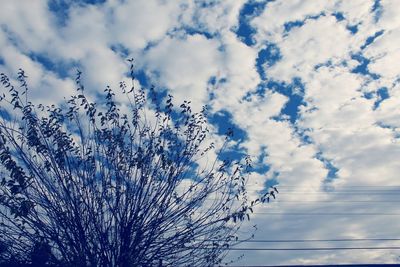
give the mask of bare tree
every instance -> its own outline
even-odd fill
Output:
[[[122,112],[112,89],[107,86],[102,99],[92,103],[84,92],[79,71],[76,78],[77,92],[62,105],[43,106],[30,103],[29,92],[24,71],[20,70],[17,78],[19,86],[14,85],[5,74],[1,74],[1,82],[8,92],[0,97],[0,261],[12,261],[34,265],[77,266],[205,266],[220,264],[229,248],[237,243],[236,234],[243,220],[250,219],[253,206],[270,198],[271,191],[253,201],[248,200],[246,185],[251,162],[248,157],[241,161],[230,161],[217,156],[226,148],[231,132],[228,133],[221,148],[215,149],[212,143],[206,146],[208,133],[205,109],[198,113],[192,113],[189,102],[185,102],[178,108],[173,107],[172,96],[168,96],[165,104],[160,104],[159,98],[154,89],[149,89],[147,94],[143,89],[135,90],[133,66],[131,64],[131,86],[121,81],[120,86],[129,107],[128,115]],[[209,165],[198,163],[211,152],[217,155]]]

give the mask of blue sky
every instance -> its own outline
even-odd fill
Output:
[[[236,130],[231,156],[250,154],[256,163],[256,172],[249,182],[249,188],[254,195],[263,190],[266,184],[279,183],[281,193],[277,201],[260,209],[259,213],[243,229],[251,229],[257,223],[256,239],[400,238],[400,227],[390,221],[397,217],[382,215],[370,216],[356,214],[382,211],[396,213],[396,196],[389,194],[400,190],[400,142],[400,49],[400,8],[396,0],[268,0],[188,0],[80,1],[58,0],[27,1],[4,0],[0,12],[0,71],[14,75],[21,66],[28,73],[32,97],[42,103],[59,102],[74,91],[73,79],[76,68],[83,70],[86,89],[94,96],[108,85],[117,87],[127,69],[126,57],[134,57],[140,84],[145,87],[153,83],[160,92],[170,92],[176,101],[190,100],[196,111],[206,104],[210,109],[210,122],[217,137],[230,127]],[[400,250],[364,250],[354,251],[299,251],[291,253],[283,251],[233,251],[229,256],[234,258],[243,253],[242,265],[310,263],[362,263],[399,262]],[[283,244],[245,243],[241,247],[300,247],[295,243]],[[400,245],[383,241],[379,243],[346,243],[345,246]],[[338,246],[335,242],[324,242],[308,246]],[[341,215],[309,215],[329,211]],[[305,215],[293,216],[294,211]]]

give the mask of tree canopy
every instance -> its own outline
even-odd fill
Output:
[[[153,89],[136,88],[132,61],[129,77],[131,83],[121,82],[118,94],[124,95],[124,101],[117,100],[115,92],[109,87],[105,88],[103,95],[95,101],[90,100],[81,81],[81,71],[76,76],[76,93],[63,103],[46,106],[31,102],[25,72],[20,69],[16,81],[1,73],[1,82],[5,90],[0,100],[0,261],[45,266],[209,266],[221,263],[229,248],[238,242],[236,234],[243,220],[249,219],[254,206],[275,197],[273,189],[259,198],[250,201],[245,187],[251,168],[250,157],[238,161],[220,157],[228,144],[232,131],[228,132],[219,148],[208,140],[207,108],[197,113],[192,112],[189,100],[174,108],[172,95],[163,98]]]

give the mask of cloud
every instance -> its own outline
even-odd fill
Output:
[[[298,22],[301,24],[305,22],[309,18],[320,15],[324,10],[333,8],[332,2],[318,1],[307,1],[296,0],[292,1],[274,1],[267,4],[262,14],[252,20],[251,25],[257,30],[256,39],[260,44],[267,40],[271,42],[275,42],[280,41],[285,30],[285,24],[289,26],[289,23]]]
[[[394,44],[400,41],[400,28],[396,28],[386,32],[365,49],[364,55],[372,60],[368,67],[371,72],[376,73],[381,76],[386,85],[389,86],[399,78],[399,74],[397,68],[395,67],[397,62],[399,62],[400,58],[400,49]]]
[[[245,0],[229,1],[211,1],[205,0],[207,1],[186,1],[184,5],[185,9],[181,17],[181,21],[184,26],[196,29],[217,35],[221,34],[221,31],[228,30],[237,25],[239,13],[242,6],[246,1]]]
[[[265,71],[267,76],[277,79],[290,82],[295,77],[305,78],[309,73],[314,71],[316,64],[323,64],[329,61],[336,64],[345,59],[353,49],[352,44],[350,40],[351,36],[343,24],[338,24],[333,16],[323,16],[318,19],[306,21],[304,25],[300,27],[292,29],[288,35],[278,44],[282,58],[272,67],[265,66]]]
[[[246,95],[247,92],[254,90],[261,81],[255,67],[257,54],[257,50],[247,46],[241,42],[231,31],[224,32],[220,40],[223,51],[221,58],[219,74],[218,78],[224,81],[217,84],[213,93],[215,98],[212,104],[216,110],[223,109],[234,109]]]
[[[165,37],[165,35],[172,27],[177,26],[177,21],[183,12],[184,6],[183,1],[142,0],[140,1],[126,1],[122,4],[116,1],[106,5],[103,9],[104,13],[107,13],[107,20],[110,26],[109,29],[110,33],[109,36],[117,43],[123,44],[124,46],[132,51],[143,49],[150,44],[156,43]]]
[[[49,103],[60,101],[74,89],[73,79],[76,67],[82,70],[87,92],[95,96],[109,84],[117,90],[120,79],[126,79],[127,57],[133,57],[141,86],[155,84],[160,91],[167,91],[175,96],[175,104],[190,99],[196,111],[207,103],[212,114],[222,114],[243,132],[242,137],[231,143],[235,153],[250,154],[257,162],[257,172],[249,183],[253,195],[270,183],[279,183],[281,194],[277,202],[261,208],[260,212],[281,212],[281,215],[254,215],[254,221],[245,226],[252,230],[252,223],[259,224],[256,239],[290,239],[356,237],[390,237],[399,232],[398,226],[388,223],[391,217],[379,216],[292,216],[292,212],[360,212],[375,211],[396,212],[395,204],[387,202],[353,202],[341,203],[336,201],[378,201],[397,200],[394,196],[379,190],[380,186],[398,186],[400,133],[399,42],[400,30],[399,6],[396,0],[351,0],[322,1],[318,0],[234,1],[170,1],[156,0],[118,1],[63,1],[58,8],[45,1],[2,1],[0,13],[0,72],[15,73],[22,66],[28,74],[33,97],[42,102]],[[360,263],[360,258],[370,262],[395,262],[396,258],[394,251],[346,251],[275,253],[262,251],[245,253],[243,264],[265,264],[265,257],[269,258],[269,264],[334,263]],[[223,123],[216,121],[211,127],[214,135]],[[350,188],[364,191],[343,194],[339,192]],[[332,242],[315,245],[336,245]],[[220,144],[222,137],[214,137]]]
[[[18,47],[20,50],[27,51],[34,50],[32,51],[44,50],[49,41],[54,37],[56,29],[52,26],[48,11],[46,1],[30,1],[28,2],[19,0],[15,1],[7,0],[2,2],[2,7],[0,11],[0,22],[2,31],[7,34],[9,39],[13,41]]]
[[[187,94],[192,93],[190,98],[196,110],[200,110],[202,105],[206,104],[208,99],[207,84],[211,77],[217,73],[221,55],[218,49],[220,44],[214,40],[209,40],[204,36],[196,34],[185,36],[181,39],[168,37],[145,53],[144,58],[142,59],[147,69],[158,82],[160,86],[165,86],[171,89],[177,104],[189,99]]]

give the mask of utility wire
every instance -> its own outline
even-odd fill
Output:
[[[278,200],[273,201],[273,203],[399,203],[400,201],[400,200],[331,200],[309,200],[311,201],[303,200],[282,200],[276,199]]]
[[[341,192],[339,191],[346,192],[400,192],[400,188],[386,189],[324,189],[318,189],[308,188],[310,189],[304,188],[283,188],[277,187],[277,190],[281,192],[292,192],[296,191],[307,192],[313,192],[317,191],[324,192]],[[254,192],[257,192],[270,190],[270,188],[263,188],[259,189],[250,189],[246,191]]]
[[[300,216],[400,216],[400,213],[372,213],[374,212],[368,213],[339,213],[329,212],[331,213],[321,212],[308,213],[304,212],[255,212],[251,214],[264,215],[279,215]]]
[[[278,198],[276,200],[272,199],[270,204],[274,203],[278,204],[283,203],[399,203],[400,201],[400,200],[308,200],[282,200]],[[220,199],[210,198],[209,199],[205,199],[205,201],[213,201],[218,200]]]
[[[337,186],[336,188],[399,188],[400,190],[400,185],[345,185],[341,186]],[[305,186],[287,185],[281,185],[277,184],[276,187],[281,188],[317,188],[314,186]],[[320,185],[319,187],[321,187]]]
[[[379,247],[319,247],[297,248],[247,248],[225,247],[220,248],[224,250],[237,251],[323,251],[344,250],[399,250],[400,246],[381,246]],[[204,250],[213,249],[216,247],[211,247],[203,246],[201,247],[187,247],[185,248]]]
[[[353,242],[374,241],[400,241],[400,238],[343,238],[339,239],[282,239],[260,240],[262,239],[256,240],[235,240],[235,242],[242,243],[297,243],[318,242]],[[214,241],[218,242],[219,241],[226,241],[224,240],[220,240],[214,239],[216,240],[204,240],[207,241],[214,242]]]
[[[330,191],[318,190],[285,190],[278,188],[279,194],[332,194],[355,194],[360,195],[364,194],[369,195],[371,194],[376,195],[400,195],[400,189],[392,190],[334,190]],[[247,190],[247,192],[257,193],[261,195],[269,191],[262,189],[260,190]]]
[[[324,192],[325,191],[316,192],[318,191],[279,191],[278,197],[280,195],[299,195],[297,194],[306,195],[322,195],[320,194],[327,195],[343,194],[350,195],[348,194],[355,195],[396,195],[400,196],[400,190],[399,192],[395,192],[391,191],[386,193],[376,192],[377,191],[373,190],[374,191],[362,192],[361,191],[355,192],[331,191],[333,192],[328,191]]]
[[[350,187],[328,188],[322,188],[304,187],[300,187],[292,186],[294,187],[284,186],[286,187],[280,186],[276,186],[279,192],[280,191],[292,192],[295,191],[304,191],[308,192],[311,191],[332,192],[342,191],[345,192],[375,192],[373,191],[382,192],[387,192],[400,191],[400,186],[392,187],[364,187],[358,188],[354,187]],[[268,187],[264,187],[266,188],[247,190],[253,192],[266,191],[272,189]]]
[[[334,250],[399,250],[400,246],[388,246],[384,247],[323,247],[303,248],[232,248],[224,248],[225,250],[229,250],[250,251],[313,251]],[[206,249],[210,249],[208,248],[203,248]]]

